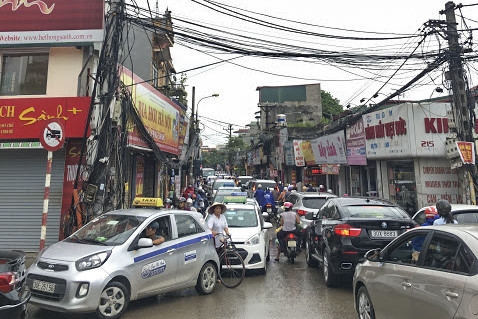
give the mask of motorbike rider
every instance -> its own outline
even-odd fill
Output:
[[[280,220],[279,222],[282,228],[277,234],[277,238],[279,242],[279,244],[275,261],[278,262],[280,257],[280,253],[283,252],[287,254],[286,242],[285,240],[286,236],[290,233],[294,233],[298,239],[299,233],[296,227],[297,224],[300,224],[300,220],[298,216],[292,209],[293,204],[290,202],[284,202],[284,212],[280,216]]]
[[[437,202],[436,207],[436,209],[438,213],[439,217],[439,218],[434,221],[433,224],[434,225],[454,224],[458,224],[458,223],[450,213],[451,211],[451,206],[450,204],[447,200],[441,199]]]
[[[263,189],[262,188],[262,184],[258,184],[254,194],[254,198],[255,198],[261,208],[263,207],[264,195],[265,193]]]
[[[269,189],[266,189],[266,192],[265,190],[263,200],[262,207],[261,205],[263,211],[266,211],[266,205],[269,204],[270,204],[273,212],[277,211],[276,210],[275,201]]]

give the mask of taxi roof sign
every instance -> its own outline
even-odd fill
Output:
[[[143,197],[136,197],[133,201],[133,206],[136,207],[154,207],[159,208],[164,207],[163,202],[161,198]]]
[[[241,196],[235,195],[237,196],[231,195],[227,196],[224,196],[223,203],[246,203],[247,201],[247,197],[245,196]]]

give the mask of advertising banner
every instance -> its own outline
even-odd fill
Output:
[[[292,141],[288,141],[284,143],[284,155],[285,165],[286,165],[290,166],[295,165],[294,150],[294,146]]]
[[[305,161],[303,153],[302,153],[300,145],[303,141],[301,140],[294,140],[293,143],[294,151],[295,165],[299,167],[305,166]]]
[[[64,97],[62,98],[30,98],[0,99],[0,140],[39,139],[40,133],[45,122],[51,120],[60,121],[64,125],[66,138],[83,138],[85,126],[88,125],[87,120],[91,99],[90,97]]]
[[[130,90],[134,106],[136,109],[145,127],[150,135],[161,150],[176,155],[180,154],[179,142],[180,130],[180,116],[181,108],[172,101],[166,96],[162,94],[149,84],[133,74],[127,69],[122,67],[120,76],[121,80]],[[149,148],[138,129],[135,125],[128,125],[128,144],[145,148]]]
[[[359,165],[363,166],[367,165],[366,149],[365,134],[363,119],[360,119],[352,125],[346,128],[346,137],[347,159],[348,165]]]
[[[309,141],[302,141],[300,144],[300,148],[302,153],[304,157],[305,162],[307,166],[311,166],[315,165],[315,160],[314,155],[312,151],[311,142]]]
[[[463,199],[460,192],[461,185],[460,184],[457,170],[450,167],[450,160],[435,158],[437,159],[426,158],[420,160],[419,168],[420,172],[418,176],[419,180],[417,180],[419,187],[417,191],[417,199],[419,207],[434,205],[439,199],[443,199],[447,200],[451,203],[463,203]]]
[[[63,46],[68,44],[103,42],[104,8],[105,4],[104,0],[78,0],[74,1],[68,0],[2,0],[0,4],[0,47],[7,47],[11,46],[39,44],[53,46]]]
[[[458,150],[460,154],[461,159],[464,164],[475,164],[475,160],[474,143],[472,142],[457,141],[456,144]]]
[[[315,160],[315,164],[347,164],[347,158],[345,152],[345,139],[343,130],[329,135],[324,136],[311,140],[311,145]]]

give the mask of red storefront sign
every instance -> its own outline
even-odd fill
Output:
[[[65,138],[81,138],[83,137],[88,115],[91,99],[90,97],[64,97],[62,98],[32,98],[10,99],[0,99],[0,140],[39,139],[40,132],[44,126],[45,122],[51,120],[61,121],[65,128]]]
[[[103,24],[104,0],[73,1],[69,0],[4,0],[0,2],[0,32],[27,31],[69,30],[80,30],[103,29]]]

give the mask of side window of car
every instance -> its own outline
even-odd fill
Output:
[[[437,233],[435,233],[429,244],[427,248],[424,262],[424,266],[438,269],[447,270],[453,270],[455,263],[455,259],[460,248],[460,241],[456,238],[455,238]]]
[[[175,216],[178,235],[179,238],[183,237],[202,232],[204,232],[204,230],[196,221],[192,216],[179,214],[177,215],[173,215]]]
[[[420,253],[423,244],[427,236],[427,233],[417,233],[412,236],[404,238],[401,242],[397,243],[385,256],[385,261],[396,263],[407,264],[413,265],[417,263]]]

